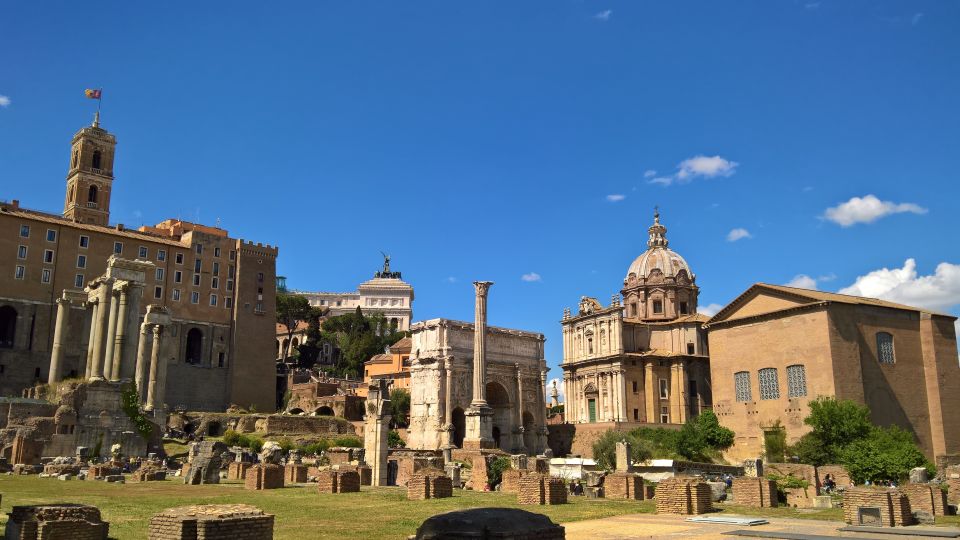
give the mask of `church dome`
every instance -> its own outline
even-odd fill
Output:
[[[666,227],[660,224],[658,211],[654,216],[654,223],[649,229],[648,250],[636,258],[630,266],[624,281],[626,284],[633,281],[643,279],[674,279],[680,282],[694,283],[695,277],[688,264],[682,256],[667,247],[669,243],[666,237]]]

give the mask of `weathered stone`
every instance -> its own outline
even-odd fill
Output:
[[[776,507],[778,503],[776,483],[772,480],[764,478],[750,477],[733,478],[732,490],[733,492],[733,502],[738,505],[760,508],[763,507]]]
[[[517,509],[499,508],[477,508],[443,513],[430,517],[421,524],[413,538],[417,540],[478,540],[478,531],[484,531],[486,538],[501,540],[564,540],[565,532],[563,527],[554,523],[546,516]]]
[[[568,490],[565,483],[562,479],[554,478],[537,473],[529,473],[519,479],[517,498],[519,505],[554,505],[567,503]]]
[[[683,515],[707,513],[712,510],[712,492],[710,486],[706,483],[693,478],[676,477],[663,480],[657,484],[655,493],[656,505],[656,514],[679,514]]]
[[[317,479],[318,493],[348,493],[360,491],[360,480],[359,475],[356,471],[327,469],[319,472]]]
[[[917,467],[910,470],[909,475],[909,482],[915,484],[920,484],[928,482],[928,470],[924,467]]]
[[[191,449],[192,458],[189,464],[189,468],[185,473],[184,483],[192,485],[207,484],[218,484],[220,479],[220,469],[222,465],[222,454],[227,450],[227,446],[219,441],[202,441],[193,445]]]
[[[847,523],[855,525],[864,525],[888,527],[910,525],[914,522],[908,497],[898,489],[885,488],[874,486],[859,486],[847,488],[844,492],[843,497],[844,518]]]
[[[251,466],[246,473],[244,485],[245,489],[252,490],[278,489],[284,487],[284,471],[283,467],[273,464],[261,464]]]
[[[51,504],[53,505],[14,506],[8,517],[6,529],[6,538],[18,540],[106,540],[108,536],[109,524],[102,521],[100,511],[96,507],[77,504]]]
[[[199,505],[167,509],[156,515],[150,520],[148,540],[273,540],[274,517],[253,506],[238,504],[225,504],[223,505]]]

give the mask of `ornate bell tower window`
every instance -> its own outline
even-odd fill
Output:
[[[94,152],[92,158],[92,168],[97,169],[101,169],[101,165],[102,157],[101,152],[98,150]]]
[[[97,195],[98,191],[96,185],[91,185],[88,192],[88,202],[95,203],[97,202]]]

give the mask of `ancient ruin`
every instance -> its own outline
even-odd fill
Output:
[[[531,473],[521,477],[518,482],[517,502],[522,505],[554,505],[567,503],[567,490],[566,483],[561,479],[537,473]]]
[[[765,507],[776,507],[778,503],[777,489],[775,481],[764,478],[739,477],[733,479],[732,485],[734,502],[739,505],[758,508]]]
[[[475,540],[482,533],[484,538],[495,538],[499,540],[564,540],[565,534],[563,526],[554,523],[546,516],[518,509],[498,508],[478,508],[474,509],[447,512],[433,516],[424,521],[412,538],[416,540]]]
[[[241,504],[216,504],[214,505],[196,505],[167,509],[151,518],[149,527],[148,540],[273,540],[274,517],[253,506]]]
[[[360,476],[355,470],[347,469],[327,469],[319,472],[317,479],[317,487],[319,493],[354,493],[360,491]]]
[[[844,519],[847,523],[857,525],[885,527],[892,527],[910,525],[914,523],[909,499],[903,492],[897,489],[872,486],[858,486],[845,489],[843,497]]]
[[[375,384],[371,384],[368,390],[366,412],[364,419],[364,460],[371,469],[372,486],[388,486],[388,443],[389,427],[391,416],[390,411],[389,384],[387,380],[378,379]]]
[[[49,504],[30,506],[14,506],[8,516],[5,534],[6,539],[27,540],[108,540],[109,524],[101,519],[100,510],[92,506],[76,504]]]
[[[697,514],[703,514],[712,510],[712,494],[710,486],[706,483],[694,478],[675,477],[666,479],[658,483],[655,491],[656,509],[656,514],[678,514],[682,515]]]

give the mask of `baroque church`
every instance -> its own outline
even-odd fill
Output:
[[[576,315],[565,309],[562,321],[563,357],[562,367],[566,404],[566,422],[575,424],[608,422],[658,424],[681,424],[712,406],[712,397],[706,333],[703,325],[709,318],[697,313],[698,289],[695,275],[683,257],[669,248],[665,226],[660,223],[660,215],[657,211],[648,232],[647,250],[636,258],[628,268],[620,295],[614,295],[609,306],[603,306],[596,298],[582,297]]]

